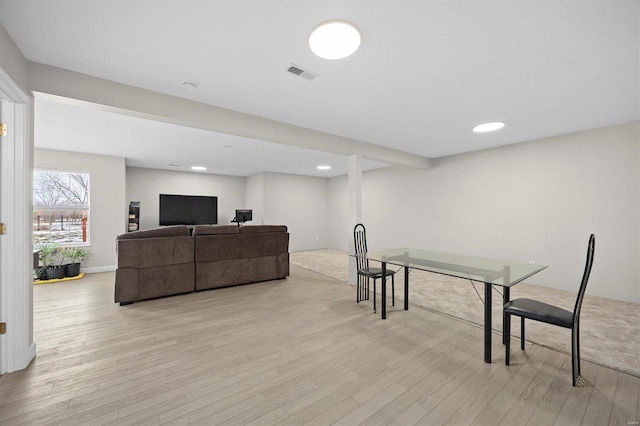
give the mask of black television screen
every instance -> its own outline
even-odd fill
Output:
[[[250,209],[236,209],[236,212],[234,221],[239,223],[243,223],[248,221],[252,221],[252,210]]]
[[[161,226],[174,225],[188,225],[211,224],[217,224],[217,197],[213,196],[198,196],[182,195],[160,194],[159,199],[159,223]]]

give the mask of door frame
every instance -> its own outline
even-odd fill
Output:
[[[0,68],[0,96],[3,120],[8,128],[7,136],[0,137],[0,222],[5,223],[7,227],[6,235],[0,235],[0,322],[7,322],[7,333],[0,336],[0,374],[16,371],[27,367],[36,354],[36,346],[33,340],[33,261],[32,230],[32,193],[33,145],[32,140],[33,118],[33,98],[27,94]]]

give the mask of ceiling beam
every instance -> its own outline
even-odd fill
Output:
[[[256,116],[193,101],[58,68],[38,63],[29,62],[28,88],[37,96],[61,102],[85,105],[102,110],[228,134],[276,143],[344,155],[360,155],[364,158],[391,164],[402,165],[423,169],[431,169],[431,162],[428,158],[380,146]]]

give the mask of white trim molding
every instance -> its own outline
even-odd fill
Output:
[[[33,339],[33,280],[31,224],[32,210],[31,196],[32,190],[32,145],[31,141],[32,115],[32,98],[25,94],[1,68],[0,71],[0,103],[2,120],[8,127],[7,136],[3,136],[0,145],[0,217],[7,227],[6,235],[0,236],[0,321],[7,323],[7,334],[0,336],[0,373],[2,374],[26,368],[36,355],[36,346]]]
[[[111,272],[115,271],[117,267],[116,265],[105,265],[107,266],[94,267],[86,268],[82,267],[81,272],[88,274],[96,273]]]

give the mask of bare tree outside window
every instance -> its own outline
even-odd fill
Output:
[[[55,243],[63,245],[79,245],[88,243],[89,197],[89,173],[35,169],[34,174],[33,199],[34,208],[33,220],[34,246],[43,243]]]

